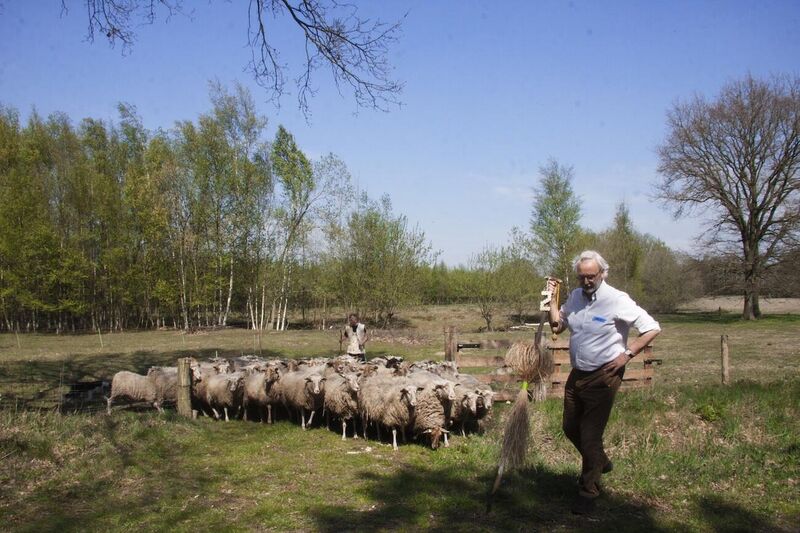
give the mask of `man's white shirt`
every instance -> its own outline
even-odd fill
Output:
[[[570,358],[572,367],[585,371],[592,371],[613,360],[627,348],[628,333],[632,325],[642,334],[654,330],[660,330],[659,324],[626,293],[612,287],[603,281],[591,296],[587,296],[581,288],[574,289],[560,310],[560,318],[570,330]]]

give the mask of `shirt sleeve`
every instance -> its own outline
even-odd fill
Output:
[[[623,321],[637,329],[640,334],[650,331],[656,330],[660,331],[660,324],[642,308],[636,304],[632,298],[627,294],[623,294],[618,303],[618,308],[617,319]]]

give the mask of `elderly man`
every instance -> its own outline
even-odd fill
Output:
[[[560,310],[550,309],[550,320],[555,333],[570,328],[570,358],[572,369],[565,386],[563,420],[563,431],[581,454],[582,464],[578,495],[572,508],[573,513],[580,514],[590,513],[600,492],[599,482],[602,474],[612,471],[613,465],[603,448],[603,435],[611,410],[615,395],[621,384],[626,365],[660,333],[660,325],[627,294],[610,286],[605,280],[610,267],[598,252],[586,250],[573,260],[579,287],[572,291]],[[631,325],[639,331],[640,336],[628,343],[628,335]],[[556,280],[549,280],[548,286],[554,289]]]

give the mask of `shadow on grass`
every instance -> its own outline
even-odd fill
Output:
[[[327,532],[424,529],[434,531],[547,531],[558,530],[605,531],[612,527],[618,531],[642,531],[657,532],[671,530],[656,523],[649,508],[615,497],[604,497],[599,501],[596,513],[589,517],[573,516],[569,509],[576,492],[574,476],[540,468],[524,470],[507,478],[495,497],[492,512],[486,513],[487,492],[494,477],[494,472],[481,472],[471,467],[406,467],[386,475],[366,470],[359,474],[360,483],[353,489],[374,504],[362,509],[336,504],[325,505],[310,511],[318,530]]]
[[[740,532],[744,533],[756,531],[761,532],[796,531],[796,528],[782,527],[735,504],[726,501],[718,496],[703,496],[696,501],[697,513],[712,531],[719,532]]]
[[[191,500],[191,494],[211,494],[217,483],[212,474],[187,468],[183,458],[189,450],[185,446],[172,441],[159,442],[156,433],[150,434],[145,426],[139,437],[148,440],[146,455],[131,441],[130,429],[124,424],[109,417],[103,417],[100,433],[113,450],[113,454],[120,462],[112,479],[97,475],[97,471],[91,468],[70,470],[68,477],[60,473],[39,486],[27,496],[16,518],[8,523],[9,530],[28,531],[76,531],[114,529],[128,529],[134,524],[146,525],[150,530],[170,530],[177,524],[195,518],[204,511],[203,500]],[[209,517],[208,527],[214,525],[213,517]],[[126,480],[124,484],[115,483],[121,479]]]

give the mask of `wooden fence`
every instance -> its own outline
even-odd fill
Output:
[[[459,368],[485,369],[485,372],[477,372],[473,374],[481,381],[491,385],[496,392],[495,401],[513,400],[517,395],[519,379],[515,373],[497,373],[505,365],[504,354],[514,341],[505,339],[471,342],[459,341],[455,327],[451,326],[445,330],[445,360],[454,361]],[[623,389],[648,387],[653,385],[655,366],[661,364],[661,360],[653,358],[653,346],[649,345],[627,365],[622,384]],[[554,361],[554,369],[548,388],[548,396],[563,397],[564,388],[570,369],[570,359],[567,339],[560,338],[554,341],[548,339],[548,347],[553,351]],[[494,354],[486,353],[494,350]]]

